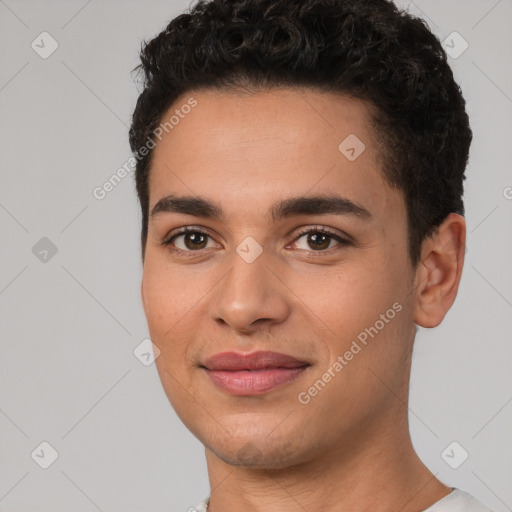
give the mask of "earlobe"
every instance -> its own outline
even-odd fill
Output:
[[[466,226],[464,217],[458,214],[450,213],[431,237],[427,237],[423,242],[421,258],[416,271],[414,295],[415,295],[414,322],[420,326],[430,328],[439,325],[454,302],[459,286],[464,260],[466,236]]]

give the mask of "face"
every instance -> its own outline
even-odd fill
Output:
[[[396,428],[398,417],[407,414],[400,399],[408,385],[409,359],[414,333],[412,284],[414,273],[408,258],[406,209],[402,193],[387,186],[381,174],[380,152],[370,125],[370,113],[365,102],[338,95],[306,89],[280,89],[257,93],[198,91],[183,95],[162,118],[166,120],[192,98],[198,103],[160,139],[154,151],[149,183],[150,215],[142,284],[142,298],[151,338],[161,352],[155,362],[166,394],[181,420],[214,456],[230,464],[266,468],[284,467],[304,462],[328,451],[342,450],[374,432]]]

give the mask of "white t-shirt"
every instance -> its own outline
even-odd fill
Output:
[[[424,512],[493,512],[485,506],[470,494],[457,488],[452,487],[452,492],[423,511]],[[187,512],[207,512],[209,497],[208,497],[195,507],[188,510]]]

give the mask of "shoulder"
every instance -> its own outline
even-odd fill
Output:
[[[207,512],[207,508],[209,500],[209,495],[208,497],[204,499],[195,506],[193,507],[189,507],[186,512]]]
[[[425,512],[493,512],[470,494],[457,488],[453,488],[452,492],[440,500],[424,511]]]

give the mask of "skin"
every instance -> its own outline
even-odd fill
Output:
[[[464,217],[451,213],[433,236],[424,241],[419,265],[414,269],[408,257],[406,211],[403,193],[387,186],[381,174],[381,152],[371,127],[369,107],[363,101],[310,89],[281,88],[258,92],[192,91],[177,99],[163,119],[193,96],[199,104],[159,141],[154,151],[150,179],[150,212],[159,199],[170,194],[203,196],[223,207],[223,221],[179,213],[162,213],[150,218],[141,290],[143,304],[152,341],[162,351],[155,361],[165,392],[181,420],[204,445],[211,488],[209,512],[336,510],[421,512],[452,490],[434,477],[417,456],[410,440],[407,406],[411,355],[417,325],[434,328],[441,322],[455,299],[463,266],[466,231]],[[312,363],[310,367],[292,382],[259,396],[232,396],[215,387],[199,365],[210,355],[229,350],[244,352],[272,349]],[[299,215],[274,223],[267,213],[273,203],[291,196],[333,194],[342,195],[370,211],[371,219],[331,214]],[[350,347],[352,342],[397,302],[403,307],[307,405],[298,402],[298,394],[309,389]],[[189,258],[161,244],[182,226],[194,226],[210,234],[199,251],[184,235],[174,240],[175,247],[194,254]],[[300,228],[324,227],[353,242],[344,246],[329,237],[321,250],[304,235],[298,238]],[[348,160],[337,147],[350,134],[355,134],[367,147],[355,161]],[[248,235],[254,238],[264,250],[256,260],[248,264],[235,250]]]

